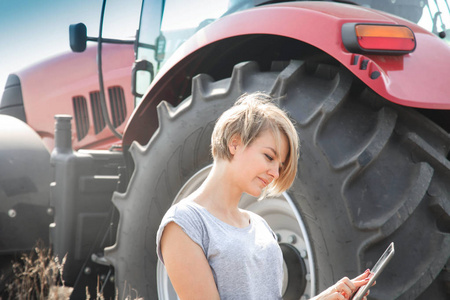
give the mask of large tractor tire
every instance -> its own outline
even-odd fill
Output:
[[[333,64],[321,64],[293,61],[289,63],[274,63],[271,70],[262,72],[255,62],[241,63],[235,67],[231,78],[214,82],[208,75],[199,75],[193,81],[192,96],[174,108],[164,101],[158,106],[159,129],[145,147],[135,143],[130,150],[135,163],[135,170],[125,194],[115,194],[113,200],[121,214],[116,245],[106,250],[106,255],[115,267],[116,283],[120,295],[128,294],[125,290],[133,289],[146,299],[177,299],[162,265],[157,261],[155,241],[156,232],[162,217],[170,206],[194,190],[206,176],[212,161],[210,153],[210,137],[215,121],[241,94],[264,90],[279,99],[279,105],[289,113],[296,123],[301,143],[301,152],[298,175],[291,189],[279,197],[260,201],[244,197],[241,206],[261,214],[276,232],[285,258],[285,299],[305,299],[320,292],[344,276],[355,276],[372,266],[391,241],[395,243],[396,254],[371,291],[370,299],[448,299],[449,272],[447,266],[450,254],[449,189],[450,165],[446,157],[450,148],[449,135],[432,122],[412,109],[395,105],[375,94],[345,69]]]

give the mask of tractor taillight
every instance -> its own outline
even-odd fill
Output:
[[[410,28],[402,25],[378,24],[369,24],[347,23],[342,26],[342,38],[344,45],[348,51],[356,53],[379,54],[405,54],[414,51],[416,44],[414,33]]]

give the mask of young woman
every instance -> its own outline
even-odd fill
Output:
[[[157,234],[157,252],[180,299],[244,299],[282,299],[283,257],[275,235],[263,218],[249,211],[239,209],[238,205],[243,192],[260,198],[281,193],[290,187],[296,175],[299,146],[298,136],[294,126],[286,114],[272,102],[269,96],[260,93],[241,96],[232,108],[223,113],[216,123],[212,136],[212,154],[214,161],[212,169],[204,183],[192,194],[169,209],[162,221]],[[366,272],[353,280],[344,278],[313,299],[348,299],[358,288],[366,283],[370,272]]]

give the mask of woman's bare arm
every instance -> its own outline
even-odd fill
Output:
[[[178,296],[181,300],[220,299],[210,266],[201,247],[191,240],[179,225],[172,222],[166,225],[161,238],[161,250],[167,272],[174,288]]]

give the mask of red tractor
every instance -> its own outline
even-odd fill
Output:
[[[289,2],[236,0],[207,2],[198,0],[186,1],[143,1],[139,31],[134,42],[136,58],[131,75],[131,86],[137,105],[124,128],[120,144],[107,150],[92,150],[95,139],[81,146],[92,149],[72,151],[81,130],[75,106],[60,101],[74,118],[75,136],[70,133],[70,116],[57,116],[54,148],[51,157],[53,171],[49,204],[40,206],[43,212],[51,211],[50,241],[57,256],[69,255],[64,274],[67,283],[75,286],[74,295],[82,295],[86,284],[96,283],[98,277],[106,288],[114,282],[120,296],[132,289],[146,299],[178,299],[163,266],[157,259],[155,248],[156,231],[162,217],[169,207],[193,191],[208,174],[212,161],[209,151],[210,136],[216,118],[243,93],[262,91],[272,94],[296,122],[301,143],[298,177],[290,190],[279,197],[259,201],[250,197],[242,197],[241,206],[263,216],[277,234],[285,262],[284,299],[308,299],[344,276],[354,276],[371,267],[389,244],[395,242],[396,254],[371,291],[370,299],[448,299],[450,292],[450,125],[449,121],[450,97],[449,39],[450,11],[447,1],[416,0],[296,1]],[[71,45],[75,51],[82,51],[89,39],[83,24],[72,25]],[[102,88],[106,73],[100,72],[100,99],[103,118],[115,136],[121,136],[114,128]],[[1,206],[2,219],[13,220],[6,208]],[[87,105],[85,118],[91,120],[95,112]],[[30,199],[14,205],[32,206]],[[99,36],[98,51],[105,41]],[[90,126],[86,132],[96,132]]]

